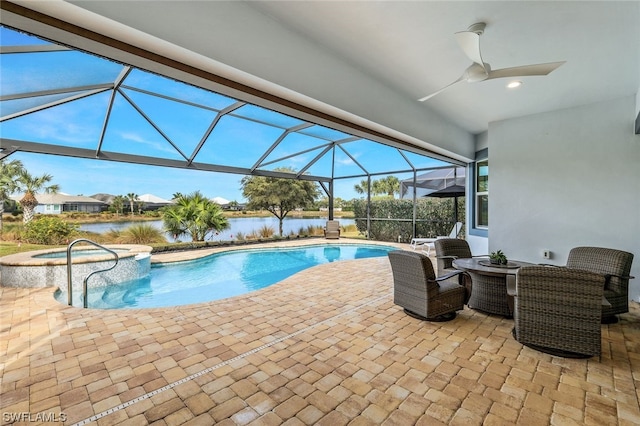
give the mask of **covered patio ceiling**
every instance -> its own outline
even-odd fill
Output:
[[[0,88],[0,159],[14,152],[29,152],[239,174],[296,178],[324,182],[340,179],[423,171],[461,163],[409,146],[401,146],[393,141],[373,140],[316,123],[309,119],[279,112],[122,63],[70,48],[4,26],[0,27],[2,80]]]

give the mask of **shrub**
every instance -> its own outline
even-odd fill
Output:
[[[221,207],[207,198],[200,191],[196,191],[188,195],[181,195],[176,200],[176,204],[166,206],[161,209],[165,229],[174,236],[189,235],[193,241],[204,241],[207,235],[212,231],[220,231],[229,228],[229,223],[222,211]]]
[[[273,236],[275,234],[275,230],[271,227],[266,225],[263,225],[258,231],[258,235],[263,238],[269,238]]]
[[[413,200],[399,199],[378,199],[371,202],[370,215],[372,219],[370,223],[370,239],[382,241],[398,241],[398,235],[405,242],[409,241],[413,235],[412,223],[413,211]],[[415,235],[421,237],[435,237],[439,235],[447,235],[451,230],[454,220],[454,210],[453,199],[422,198],[416,201],[417,217]],[[366,234],[367,228],[367,204],[366,200],[354,200],[354,210],[358,231]],[[459,219],[464,222],[465,213],[464,206],[464,197],[458,198]]]
[[[120,243],[129,244],[146,244],[167,242],[163,231],[149,224],[135,224],[123,230],[120,234]]]
[[[314,236],[323,235],[324,233],[324,228],[323,226],[313,225],[308,225],[305,227],[300,228],[299,232],[298,233],[299,235],[310,236]]]
[[[77,233],[77,226],[66,222],[60,218],[55,216],[39,216],[24,226],[24,230],[22,234],[22,239],[26,242],[36,244],[54,245],[65,244]]]
[[[92,215],[91,213],[87,212],[73,211],[75,212],[66,212],[62,213],[63,217],[70,219],[86,219],[91,217]]]
[[[111,228],[110,230],[102,234],[106,241],[110,242],[111,243],[119,243],[122,237],[122,231]]]
[[[18,223],[5,223],[3,227],[2,239],[6,241],[16,241],[20,240],[23,230],[23,226],[22,221]]]
[[[88,239],[99,244],[108,244],[116,241],[107,238],[104,234],[88,231],[83,230],[79,230],[74,238],[83,238]]]
[[[341,229],[343,233],[356,233],[358,232],[358,228],[357,227],[355,224],[348,224],[350,225],[341,226]]]

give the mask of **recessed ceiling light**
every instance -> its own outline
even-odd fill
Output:
[[[522,82],[520,81],[512,81],[507,84],[507,88],[512,89],[520,87],[522,84]]]

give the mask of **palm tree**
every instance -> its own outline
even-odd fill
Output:
[[[391,175],[376,181],[377,187],[377,193],[381,194],[385,194],[393,198],[395,194],[400,192],[400,182],[398,178]]]
[[[23,170],[23,164],[18,160],[14,160],[5,163],[4,160],[0,160],[0,235],[2,234],[3,228],[3,224],[2,217],[4,213],[4,201],[13,193],[17,191],[18,187],[17,182],[16,182],[21,170]]]
[[[393,198],[395,193],[399,193],[400,187],[400,183],[397,177],[393,176],[388,176],[378,180],[371,180],[371,194],[376,195],[385,194]],[[359,184],[354,185],[354,190],[359,194],[366,194],[368,186],[367,180],[363,180]]]
[[[354,190],[359,194],[366,194],[368,191],[368,181],[366,180],[360,180],[362,181],[358,184],[354,185]]]
[[[116,216],[123,213],[124,206],[126,199],[123,195],[118,195],[113,198],[111,205],[116,214]]]
[[[208,233],[213,230],[220,231],[228,228],[229,224],[221,209],[218,205],[202,195],[198,190],[188,195],[183,195],[176,200],[176,204],[165,207],[162,210],[165,229],[174,236],[185,235],[190,235],[193,241],[203,241]]]
[[[26,169],[22,168],[19,172],[16,182],[17,188],[16,186],[17,191],[24,192],[24,196],[19,202],[23,209],[23,223],[27,224],[33,219],[35,209],[38,204],[38,202],[35,196],[39,191],[43,191],[46,193],[57,193],[59,189],[59,185],[46,185],[52,180],[52,176],[48,174],[44,174],[38,177],[32,176]]]
[[[131,215],[133,216],[134,214],[134,202],[137,200],[138,196],[137,194],[133,193],[128,193],[127,195],[128,201],[129,199]]]

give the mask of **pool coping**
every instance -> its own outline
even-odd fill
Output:
[[[288,240],[269,242],[253,245],[239,245],[235,246],[231,245],[226,246],[183,251],[178,251],[166,253],[151,254],[151,264],[160,264],[177,262],[195,260],[214,254],[242,250],[259,250],[273,248],[288,248],[321,245],[338,245],[343,244],[378,245],[390,247],[395,247],[399,249],[407,249],[408,243],[400,243],[377,241],[348,238],[342,238],[340,239],[316,239]]]
[[[35,257],[40,255],[61,252],[66,252],[67,248],[51,248],[18,253],[0,257],[0,266],[50,266],[67,265],[66,257],[58,258],[41,258]],[[126,252],[118,253],[118,258],[124,258],[133,257],[142,254],[150,254],[152,250],[150,246],[135,244],[108,244],[103,247],[118,250],[129,250]],[[73,259],[73,264],[79,264],[99,261],[103,260],[112,259],[112,255],[107,252],[101,252],[102,254],[84,256]],[[101,251],[97,248],[96,251]]]

